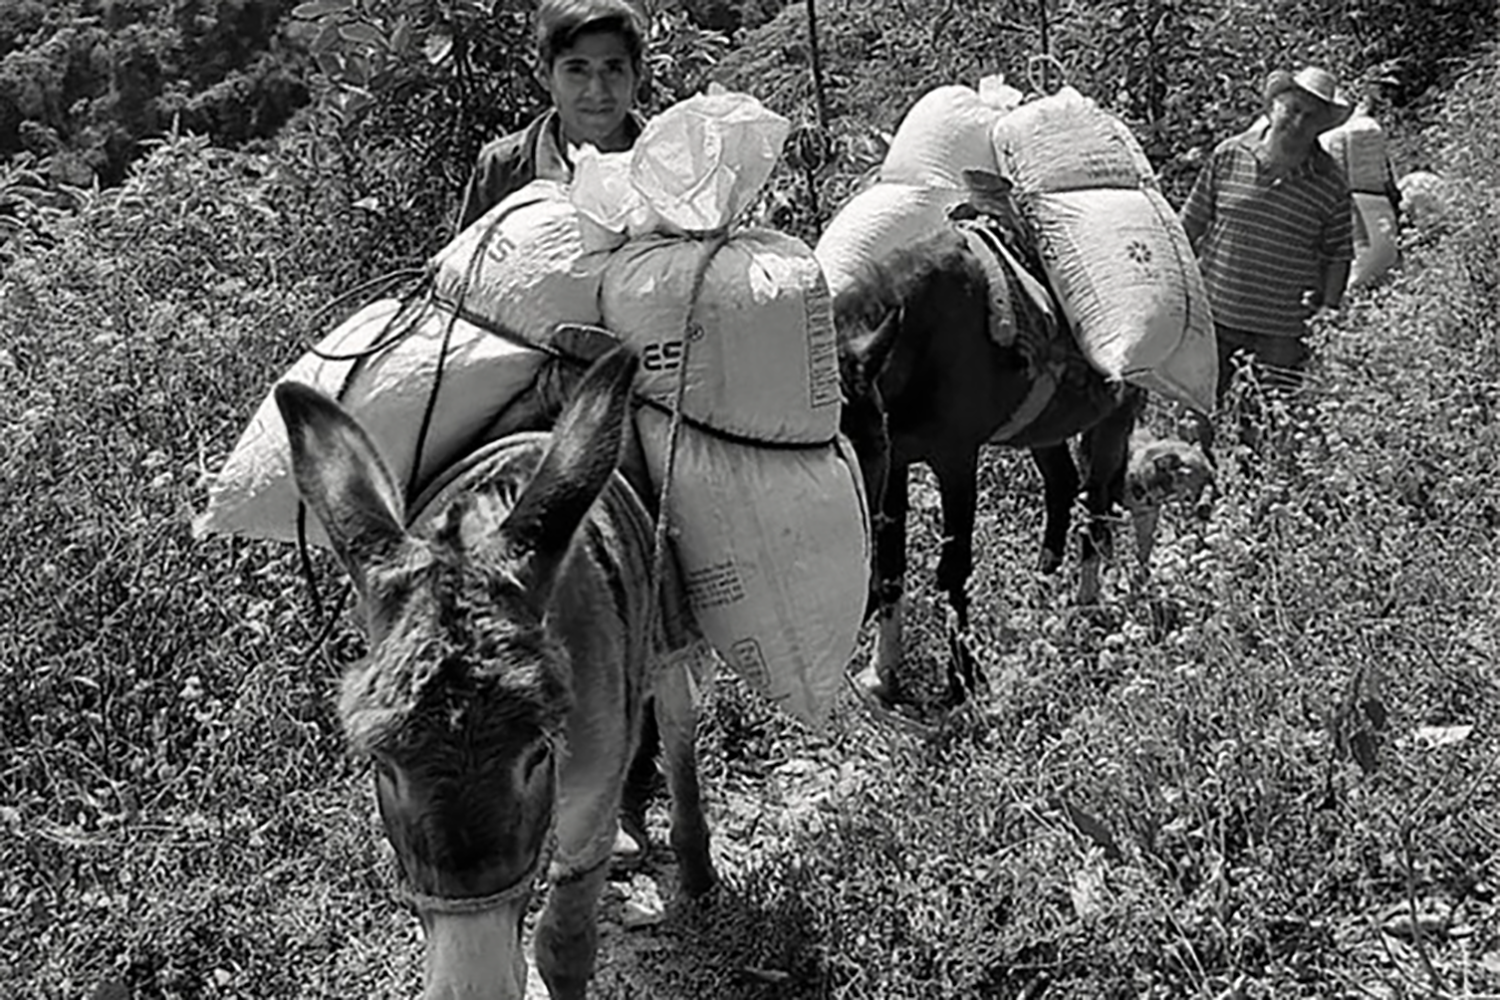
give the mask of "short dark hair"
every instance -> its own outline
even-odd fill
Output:
[[[581,35],[596,32],[616,33],[623,38],[634,65],[639,70],[644,53],[646,28],[642,14],[627,0],[540,0],[536,18],[536,40],[539,65],[543,71],[549,71],[558,53],[572,47]]]

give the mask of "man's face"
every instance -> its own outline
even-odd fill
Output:
[[[1325,123],[1329,108],[1325,102],[1298,88],[1290,88],[1278,94],[1272,101],[1269,118],[1272,130],[1300,144],[1306,144],[1316,139],[1320,127]]]
[[[628,147],[628,139],[625,124],[633,105],[638,79],[625,39],[616,32],[598,31],[579,34],[574,45],[557,53],[544,80],[560,117],[565,137],[573,143],[591,143],[603,151],[618,151]]]

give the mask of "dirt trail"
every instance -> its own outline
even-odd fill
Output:
[[[826,821],[843,797],[852,794],[878,774],[878,762],[868,758],[835,760],[829,752],[814,752],[775,764],[760,781],[744,778],[707,791],[713,854],[722,885],[701,905],[682,899],[677,890],[677,867],[667,842],[667,819],[663,802],[654,806],[650,820],[651,854],[637,871],[612,875],[600,904],[600,956],[589,996],[595,1000],[693,1000],[720,995],[733,984],[785,982],[791,976],[785,969],[738,967],[726,955],[726,945],[763,930],[764,915],[746,909],[734,888],[752,875],[758,855]],[[527,1000],[550,1000],[532,962],[528,975]]]

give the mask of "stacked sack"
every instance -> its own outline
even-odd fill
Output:
[[[1349,288],[1361,288],[1374,284],[1398,262],[1395,209],[1386,191],[1392,176],[1384,132],[1362,103],[1345,123],[1322,134],[1319,140],[1344,171],[1352,193],[1355,229],[1355,258],[1351,266]]]
[[[1047,274],[1088,359],[1104,376],[1130,381],[1206,412],[1213,408],[1218,353],[1208,301],[1193,251],[1176,215],[1159,190],[1152,167],[1128,127],[1069,85],[1051,95],[1027,102],[996,121],[992,134],[999,172],[1013,183],[1017,198],[1035,226]]]
[[[813,726],[825,720],[855,646],[870,583],[869,517],[853,449],[838,433],[841,395],[830,298],[818,264],[806,244],[770,230],[734,228],[734,221],[758,194],[780,154],[788,123],[745,96],[718,91],[680,103],[651,122],[628,154],[583,153],[571,188],[539,180],[510,196],[458,236],[434,259],[426,296],[375,302],[338,327],[283,375],[335,396],[364,424],[410,501],[485,437],[504,411],[533,385],[559,324],[601,325],[637,347],[643,359],[636,391],[653,405],[639,407],[636,421],[654,488],[661,490],[672,465],[666,516],[697,624],[721,656],[768,699]],[[196,532],[295,541],[300,509],[284,425],[269,392],[212,484],[208,511],[194,523]],[[306,523],[308,540],[328,544],[315,519]],[[675,428],[671,414],[680,401],[682,420]]]
[[[835,297],[854,282],[865,262],[876,259],[895,247],[909,245],[948,224],[948,211],[968,198],[963,172],[969,169],[997,172],[991,130],[999,116],[1021,98],[1019,92],[1004,86],[999,77],[986,77],[978,90],[960,85],[939,86],[921,97],[902,119],[881,166],[878,182],[855,195],[833,218],[819,240],[815,252],[832,293]]]
[[[542,351],[557,323],[599,324],[599,290],[611,247],[624,241],[601,232],[570,202],[566,186],[538,180],[500,203],[451,242],[433,261],[430,294],[403,302],[387,298],[364,307],[306,353],[278,380],[306,383],[339,400],[370,432],[390,470],[411,500],[431,478],[477,443],[497,415],[531,384],[548,355]],[[268,392],[211,484],[208,510],[193,523],[196,535],[220,534],[283,541],[297,540],[300,506],[286,433],[272,392]],[[327,545],[321,524],[307,520],[307,539]]]
[[[670,463],[673,473],[665,511],[697,625],[720,655],[767,699],[814,726],[823,723],[853,652],[867,596],[870,565],[869,519],[853,449],[839,434],[840,387],[829,291],[815,257],[803,242],[771,230],[734,227],[735,220],[758,195],[779,155],[789,124],[746,96],[715,90],[674,106],[650,122],[631,153],[588,155],[580,165],[574,200],[603,227],[617,227],[627,241],[609,255],[600,294],[603,325],[642,353],[638,392],[657,405],[638,408],[636,419],[653,485],[662,489]],[[680,399],[683,421],[674,429],[671,413]]]

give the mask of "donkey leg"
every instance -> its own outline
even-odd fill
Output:
[[[583,1000],[594,971],[599,938],[597,923],[599,897],[607,876],[615,837],[627,743],[624,732],[616,731],[594,746],[578,747],[564,766],[556,820],[556,850],[550,873],[551,887],[543,913],[537,923],[533,946],[538,970],[553,1000]]]
[[[695,749],[699,694],[711,681],[712,659],[700,651],[690,649],[670,657],[659,666],[653,699],[672,804],[670,840],[678,858],[681,884],[688,896],[700,896],[712,889],[718,880],[710,855],[708,824],[703,812]]]
[[[939,482],[944,531],[937,574],[939,587],[945,591],[955,618],[950,628],[949,642],[953,653],[948,666],[950,698],[960,704],[979,684],[978,664],[963,641],[969,627],[967,586],[973,565],[973,533],[977,503],[977,475],[978,453],[976,449],[964,455],[948,456],[932,465]]]
[[[1030,452],[1033,462],[1043,479],[1045,512],[1042,550],[1039,562],[1040,571],[1050,574],[1057,571],[1064,561],[1073,505],[1081,486],[1079,474],[1067,442],[1054,445],[1032,448]]]
[[[607,854],[596,863],[581,871],[567,873],[554,878],[545,908],[536,928],[534,947],[537,969],[553,1000],[586,1000],[588,984],[594,974],[599,938],[597,921],[598,901],[608,873]]]
[[[1150,560],[1154,545],[1160,514],[1160,508],[1155,506],[1136,508],[1130,513],[1135,536],[1137,564],[1132,583],[1136,592],[1142,591],[1149,580],[1150,572]]]
[[[1109,517],[1115,503],[1124,501],[1125,475],[1129,457],[1129,444],[1143,396],[1132,393],[1106,418],[1083,435],[1080,449],[1085,463],[1084,477],[1085,503],[1089,517],[1082,538],[1082,552],[1078,602],[1084,605],[1097,604],[1101,591],[1102,563],[1113,556],[1113,532]]]
[[[908,464],[893,462],[888,471],[882,511],[874,528],[876,621],[877,635],[871,662],[854,681],[862,690],[889,705],[897,699],[898,673],[903,657],[903,595],[907,556],[906,539]]]
[[[620,817],[621,837],[617,838],[612,858],[616,865],[627,866],[642,860],[649,850],[649,838],[646,827],[646,812],[660,782],[657,758],[661,742],[653,707],[647,704],[642,732],[638,748],[627,773],[622,798]]]

